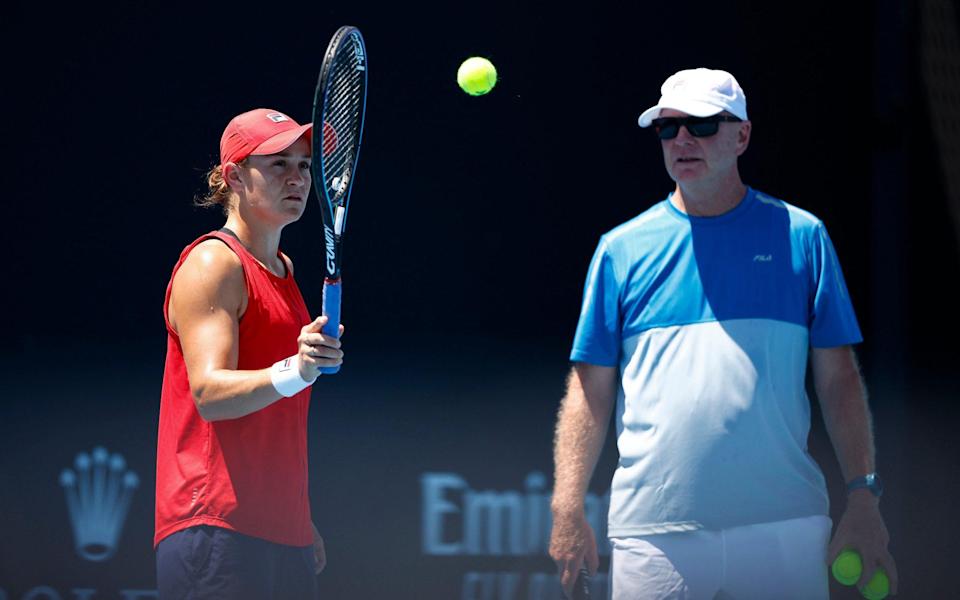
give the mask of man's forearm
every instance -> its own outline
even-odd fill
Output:
[[[554,454],[555,474],[552,508],[555,515],[578,515],[583,513],[584,500],[589,483],[604,443],[615,397],[615,384],[616,370],[607,367],[579,366],[573,369],[568,379],[567,392],[561,404],[555,434]]]
[[[816,390],[822,409],[825,426],[835,451],[845,481],[873,472],[875,468],[875,453],[871,417],[866,397],[866,390],[852,351],[849,347],[820,350],[814,353],[813,361]]]

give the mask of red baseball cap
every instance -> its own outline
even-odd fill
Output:
[[[312,124],[301,125],[285,114],[272,109],[258,108],[241,114],[233,118],[224,130],[220,144],[220,153],[221,165],[231,162],[235,163],[251,155],[268,155],[281,152],[305,135],[310,139],[312,131]]]

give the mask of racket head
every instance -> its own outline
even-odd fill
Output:
[[[366,104],[367,76],[367,64],[365,43],[359,30],[352,26],[343,26],[336,31],[328,45],[323,61],[314,97],[313,112],[312,160],[311,167],[314,189],[321,206],[326,252],[325,269],[327,280],[338,280],[340,275],[341,251],[346,219],[360,148]]]

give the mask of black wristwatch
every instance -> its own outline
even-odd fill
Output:
[[[848,494],[854,490],[864,488],[870,491],[875,496],[879,498],[883,492],[883,486],[880,478],[878,474],[875,472],[855,479],[847,483],[847,490]]]

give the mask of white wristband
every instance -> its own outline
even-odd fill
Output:
[[[272,384],[276,391],[285,397],[291,397],[313,384],[315,380],[305,381],[301,376],[299,370],[299,360],[298,355],[294,355],[278,362],[271,367],[270,372]]]

